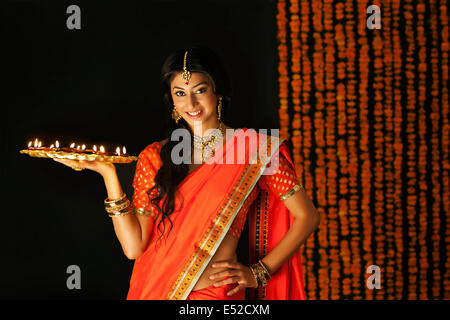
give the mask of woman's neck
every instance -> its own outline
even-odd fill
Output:
[[[192,131],[195,136],[202,137],[203,137],[208,135],[212,133],[210,131],[215,129],[219,128],[220,122],[221,121],[216,121],[215,123],[211,124],[206,124],[200,123],[202,122],[196,123],[194,121],[194,125],[190,127]],[[224,123],[223,126],[225,126]]]

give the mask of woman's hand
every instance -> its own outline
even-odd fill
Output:
[[[61,163],[72,168],[76,167],[81,168],[88,169],[96,172],[104,176],[110,173],[115,171],[115,167],[113,163],[105,161],[101,161],[95,160],[91,161],[85,160],[77,160],[63,159],[53,158],[54,161]]]
[[[250,268],[238,262],[234,262],[226,260],[224,261],[217,261],[210,265],[214,268],[229,268],[220,272],[214,273],[210,276],[211,281],[217,279],[213,286],[220,286],[233,283],[238,283],[238,286],[227,292],[227,295],[230,296],[234,294],[247,287],[252,288],[256,288],[258,284]],[[223,278],[228,276],[229,278],[222,280]]]

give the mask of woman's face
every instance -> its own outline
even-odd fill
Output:
[[[194,120],[196,125],[201,124],[203,133],[206,129],[218,128],[217,110],[218,98],[214,91],[213,84],[209,77],[201,73],[192,73],[188,84],[186,85],[185,80],[182,79],[180,71],[174,78],[171,83],[171,93],[173,101],[177,111],[190,126],[194,130]]]

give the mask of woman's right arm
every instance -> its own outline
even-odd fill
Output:
[[[138,258],[143,253],[148,242],[150,233],[147,229],[152,225],[139,220],[147,219],[151,219],[153,218],[143,216],[138,218],[138,216],[134,214],[128,214],[123,216],[111,217],[116,235],[127,258],[134,260]],[[114,169],[109,170],[102,174],[107,191],[108,199],[111,200],[119,199],[123,194],[122,188],[114,166]]]
[[[154,219],[150,217],[132,214],[128,214],[116,217],[111,217],[116,235],[122,247],[123,251],[127,258],[132,259],[137,259],[144,251],[149,239],[151,224],[147,219]],[[103,178],[107,191],[108,199],[113,200],[120,198],[123,194],[122,188],[114,164],[100,161],[83,161],[64,159],[53,159],[56,161],[70,167],[82,167],[99,173]],[[105,210],[105,215],[107,218],[107,214]],[[129,199],[131,198],[127,195]]]

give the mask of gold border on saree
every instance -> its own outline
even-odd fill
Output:
[[[262,173],[272,157],[279,148],[284,139],[279,140],[277,148],[272,148],[271,136],[266,136],[264,150],[270,150],[270,157],[265,152],[260,160],[257,157],[261,148],[259,145],[254,155],[257,160],[253,165],[251,161],[246,165],[238,180],[227,197],[219,212],[214,219],[206,235],[205,235],[180,274],[169,292],[167,299],[172,300],[185,300],[218,248],[229,229],[234,219],[248,196],[253,189]]]

